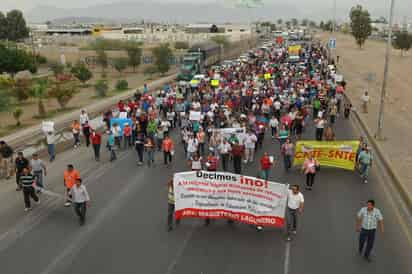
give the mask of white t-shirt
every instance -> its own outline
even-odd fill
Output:
[[[300,191],[298,194],[294,194],[292,190],[288,190],[288,204],[287,202],[288,208],[293,209],[297,209],[299,208],[301,203],[304,203],[304,197],[302,193]]]
[[[257,142],[257,138],[256,135],[252,134],[247,134],[244,139],[244,142],[245,148],[251,149],[255,148],[255,143]]]
[[[271,120],[270,118],[269,125],[273,128],[277,128],[279,124],[279,120],[278,122],[277,118],[272,118]]]
[[[188,140],[188,145],[187,150],[192,153],[197,151],[198,144],[198,140],[193,138]]]
[[[220,154],[226,154],[230,152],[231,150],[231,145],[228,143],[224,144],[226,143],[221,143],[219,146],[219,150]]]

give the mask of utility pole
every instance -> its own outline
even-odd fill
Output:
[[[385,102],[386,92],[388,77],[388,71],[390,56],[390,52],[392,44],[392,31],[393,19],[393,15],[395,0],[391,0],[390,12],[389,19],[389,25],[388,38],[386,48],[385,58],[384,71],[384,77],[383,79],[381,92],[379,112],[378,121],[378,126],[375,138],[379,140],[384,140],[383,132],[384,112],[384,108]]]

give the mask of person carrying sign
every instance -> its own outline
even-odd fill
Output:
[[[168,218],[167,222],[168,226],[168,232],[172,231],[173,229],[173,222],[175,211],[175,202],[174,193],[173,180],[169,180],[168,185]],[[176,223],[177,226],[179,224],[179,220],[177,220]]]

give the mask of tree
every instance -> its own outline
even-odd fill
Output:
[[[18,41],[29,36],[29,30],[26,25],[26,22],[21,11],[17,10],[10,10],[12,11],[8,12],[6,17],[7,21],[7,39],[11,40],[12,41]]]
[[[74,96],[77,92],[77,86],[73,81],[69,80],[57,79],[52,86],[49,92],[49,96],[56,99],[62,110],[63,109],[64,109],[68,103]]]
[[[96,53],[96,60],[97,64],[101,66],[102,70],[102,73],[104,73],[106,68],[108,67],[108,57],[106,51],[105,51],[107,47],[106,40],[100,39],[96,39],[96,41],[91,45],[93,49]]]
[[[88,69],[84,63],[77,63],[73,68],[72,66],[71,72],[83,85],[89,80],[93,77],[93,73]]]
[[[314,21],[309,21],[309,27],[312,28],[316,28],[317,26],[316,22]]]
[[[0,40],[4,40],[7,39],[8,30],[7,29],[7,19],[4,14],[0,11]]]
[[[17,72],[21,71],[28,70],[32,71],[34,67],[33,60],[32,56],[27,53],[26,51],[22,50],[12,47],[8,48],[0,44],[0,74],[5,72],[10,74],[14,76]]]
[[[127,90],[128,88],[128,84],[127,80],[123,80],[125,79],[122,80],[118,80],[116,83],[116,90],[121,91]]]
[[[304,26],[308,26],[309,22],[309,20],[308,19],[304,19],[301,21],[301,25]]]
[[[31,84],[29,79],[21,78],[22,79],[17,79],[14,85],[13,92],[13,94],[12,94],[19,102],[23,102],[30,98],[30,84]]]
[[[324,23],[322,20],[319,25],[319,28],[323,30],[324,30]]]
[[[294,18],[292,18],[291,21],[292,26],[296,27],[297,25],[298,27],[298,19]]]
[[[412,34],[410,34],[405,30],[403,31],[399,31],[394,33],[394,38],[392,42],[394,48],[400,50],[401,56],[403,56],[404,51],[407,51],[411,49],[412,45]]]
[[[120,74],[127,68],[128,64],[128,59],[120,57],[119,58],[115,58],[112,60],[112,64],[113,66],[119,73]]]
[[[225,48],[229,48],[230,44],[230,42],[227,37],[228,36],[222,35],[217,35],[210,38],[210,40],[211,40],[219,45],[223,46]]]
[[[354,7],[353,6],[350,12],[350,22],[351,32],[355,39],[357,44],[358,44],[359,48],[362,48],[367,38],[371,35],[372,31],[370,15],[368,11],[365,9],[363,9],[361,5],[358,5]]]
[[[98,80],[94,86],[96,93],[97,96],[100,97],[105,97],[107,94],[109,87],[107,81],[108,80],[101,79],[99,80]]]
[[[133,68],[133,72],[136,72],[136,68],[141,64],[142,53],[141,44],[139,43],[134,42],[130,42],[126,44],[125,49],[127,53],[128,57],[128,64]]]
[[[48,80],[42,79],[37,81],[32,87],[30,92],[31,96],[37,99],[38,105],[38,116],[41,117],[45,117],[46,115],[46,110],[43,101],[43,99],[47,97]]]
[[[291,22],[290,21],[286,21],[285,24],[288,30],[290,28],[291,24]]]
[[[149,80],[150,79],[152,78],[154,74],[158,72],[156,67],[152,65],[150,66],[149,66],[145,69],[143,73],[144,73],[144,75],[148,76]]]
[[[152,53],[154,58],[154,66],[158,69],[156,70],[162,74],[162,75],[168,71],[169,71],[170,67],[169,61],[173,54],[172,50],[170,48],[168,43],[164,43],[152,49]]]
[[[277,22],[278,25],[282,25],[283,21],[282,19],[278,19]]]
[[[64,72],[64,67],[61,63],[57,62],[51,62],[49,65],[50,70],[52,71],[54,76],[56,77]]]
[[[20,119],[23,113],[23,109],[19,107],[16,107],[12,113],[13,116],[16,121],[16,125],[18,128],[21,124]]]
[[[176,41],[174,45],[174,48],[177,49],[188,49],[189,47],[189,43],[185,41]]]
[[[8,110],[10,108],[11,98],[11,92],[12,88],[14,85],[14,81],[12,78],[0,75],[0,112]]]

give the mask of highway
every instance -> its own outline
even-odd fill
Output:
[[[242,224],[229,225],[224,221],[214,221],[207,228],[201,220],[183,220],[179,227],[171,232],[166,231],[167,195],[167,180],[176,172],[189,170],[182,154],[184,149],[179,146],[172,167],[163,167],[161,154],[156,155],[157,166],[150,168],[136,166],[136,152],[132,150],[120,153],[118,161],[109,164],[106,151],[100,164],[93,161],[91,149],[83,148],[62,153],[50,167],[50,175],[46,178],[51,190],[62,193],[62,172],[66,164],[73,163],[79,168],[90,193],[92,201],[86,225],[80,228],[71,208],[64,208],[62,198],[42,196],[42,204],[28,214],[24,213],[21,194],[13,192],[11,182],[2,188],[0,195],[3,204],[0,210],[0,264],[2,274],[115,274],[247,274],[251,273],[312,274],[412,274],[411,246],[411,218],[378,163],[374,165],[369,184],[363,184],[356,173],[324,167],[317,176],[313,192],[303,191],[305,198],[305,211],[301,217],[297,236],[290,242],[285,241],[284,231],[280,229],[266,229],[261,233],[249,226]],[[370,198],[375,199],[385,218],[385,234],[378,233],[371,264],[357,254],[357,234],[355,230],[355,217],[358,210]],[[271,181],[304,185],[304,177],[295,169],[286,174],[280,164],[270,175]],[[336,126],[337,140],[358,139],[359,131],[351,123],[340,118]],[[264,148],[272,155],[279,155],[279,146],[270,137],[267,131]],[[252,165],[244,167],[243,174],[257,176],[257,161]],[[314,139],[313,129],[308,127],[303,139]]]

